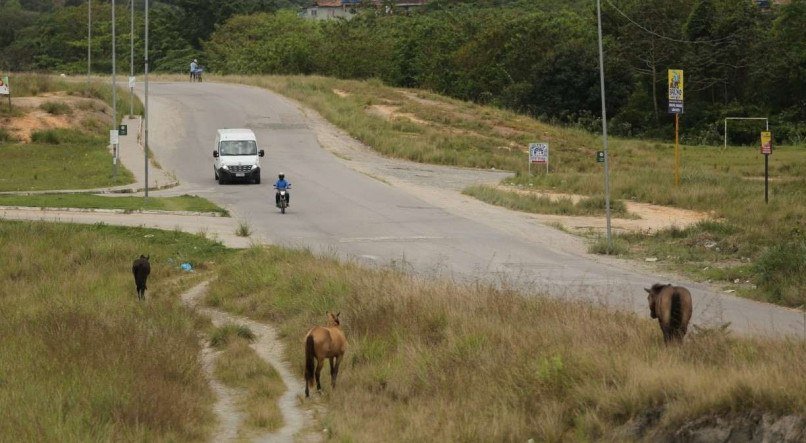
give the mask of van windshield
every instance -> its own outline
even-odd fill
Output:
[[[219,151],[221,156],[251,155],[257,155],[257,146],[255,141],[251,140],[236,140],[232,141],[221,141],[219,145]]]

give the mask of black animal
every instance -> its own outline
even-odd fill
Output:
[[[134,276],[138,297],[138,299],[143,300],[145,299],[144,293],[147,288],[146,283],[151,270],[148,256],[141,255],[138,259],[135,260],[132,266],[132,271]]]

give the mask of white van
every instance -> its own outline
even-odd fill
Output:
[[[256,184],[260,184],[260,167],[259,158],[264,156],[264,150],[259,150],[254,132],[249,129],[219,129],[216,136],[214,150],[213,149],[215,179],[221,184],[232,181],[250,181]]]

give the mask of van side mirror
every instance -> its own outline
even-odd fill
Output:
[[[218,156],[219,158],[219,154],[217,150],[213,150],[213,157],[217,158]]]
[[[259,149],[259,155],[260,157],[264,157],[265,153],[265,151],[261,149],[260,151]]]

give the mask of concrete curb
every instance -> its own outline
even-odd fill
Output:
[[[117,214],[139,214],[162,215],[194,216],[215,217],[223,217],[230,218],[229,216],[216,212],[186,211],[152,210],[132,210],[116,208],[85,208],[63,207],[16,206],[6,206],[0,205],[0,211],[13,210],[25,211],[26,210],[34,211],[38,210],[40,211],[82,213]]]

